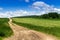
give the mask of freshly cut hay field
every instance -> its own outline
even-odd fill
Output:
[[[60,38],[60,20],[58,19],[42,19],[36,18],[32,18],[28,17],[30,18],[13,18],[13,22],[19,25],[27,28],[30,29],[42,32],[49,34],[51,34],[55,36]]]
[[[12,35],[10,34],[14,33],[13,32],[11,28],[9,26],[8,21],[10,21],[6,18],[0,18],[0,39],[1,40],[1,38],[7,37]]]

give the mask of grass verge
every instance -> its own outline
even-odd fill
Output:
[[[13,33],[13,32],[8,23],[9,19],[5,18],[0,18],[0,40],[2,40],[2,38],[8,37],[12,35]]]
[[[13,23],[15,23],[19,25],[27,28],[30,29],[42,32],[49,34],[51,34],[55,36],[60,38],[60,20],[54,20],[50,19],[52,20],[46,19],[42,19],[30,18],[13,18]]]

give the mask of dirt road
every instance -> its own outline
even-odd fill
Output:
[[[9,22],[8,22],[14,33],[15,34],[10,37],[3,39],[6,40],[55,40],[57,39],[53,36],[45,34],[46,33],[39,32],[32,30],[28,30],[28,29],[21,26],[17,25],[13,23],[12,24],[12,20],[11,18]]]

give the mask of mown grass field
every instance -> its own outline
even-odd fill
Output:
[[[32,18],[28,17],[30,18],[13,18],[13,22],[19,25],[27,28],[30,29],[42,32],[49,34],[51,34],[55,36],[60,38],[60,19],[42,19],[36,18]]]
[[[11,36],[11,35],[13,32],[11,28],[9,26],[8,21],[10,21],[6,18],[0,18],[0,40],[2,40],[2,38],[6,37]]]

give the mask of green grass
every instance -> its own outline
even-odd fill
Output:
[[[23,26],[29,29],[30,29],[42,32],[49,34],[51,34],[60,38],[60,20],[58,19],[45,19],[33,18],[13,18],[13,22],[21,26]]]
[[[5,37],[11,36],[13,32],[11,28],[9,26],[8,21],[10,21],[6,18],[0,18],[0,40]]]

